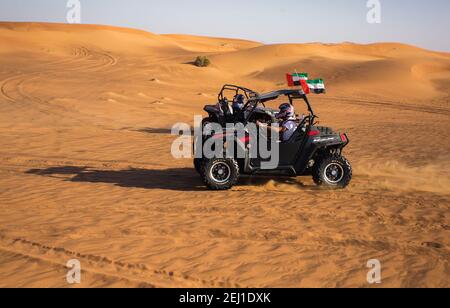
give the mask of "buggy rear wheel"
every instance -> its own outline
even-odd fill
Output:
[[[313,172],[313,177],[314,181],[317,185],[322,186],[333,188],[343,188],[347,187],[350,183],[352,179],[352,168],[349,162],[345,157],[339,156],[330,156],[332,157],[327,157],[318,162]]]
[[[237,162],[233,159],[222,159],[216,158],[210,160],[205,163],[202,169],[202,176],[205,183],[208,187],[213,190],[226,190],[230,189],[237,183],[239,176],[239,167]]]

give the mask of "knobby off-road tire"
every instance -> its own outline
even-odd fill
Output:
[[[239,167],[237,161],[233,159],[223,159],[215,158],[205,162],[202,168],[202,177],[204,182],[209,189],[214,190],[228,190],[232,188],[237,182],[240,176]]]
[[[352,168],[349,162],[345,157],[341,156],[330,156],[332,157],[327,157],[318,162],[314,169],[313,174],[313,180],[317,185],[337,189],[342,189],[348,186],[351,182],[353,173]]]

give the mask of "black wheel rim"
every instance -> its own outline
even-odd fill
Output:
[[[223,162],[215,162],[211,168],[210,175],[213,180],[218,183],[225,183],[230,179],[231,175],[231,169],[228,164],[227,164]]]
[[[338,184],[344,177],[345,173],[343,168],[340,164],[336,163],[330,163],[325,169],[324,173],[325,179],[328,183],[333,184]]]

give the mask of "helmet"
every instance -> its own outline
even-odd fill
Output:
[[[239,103],[244,103],[245,98],[244,95],[240,94],[237,94],[234,98],[234,102]]]
[[[244,95],[240,94],[238,94],[234,97],[233,102],[233,109],[237,110],[241,110],[244,107],[245,103],[245,99]]]
[[[244,95],[240,94],[238,94],[234,97],[233,102],[234,104],[239,105],[243,105],[245,100],[245,99]]]
[[[279,109],[280,111],[276,116],[277,119],[287,119],[295,117],[295,111],[294,107],[290,104],[289,103],[285,103],[281,105],[280,105]]]

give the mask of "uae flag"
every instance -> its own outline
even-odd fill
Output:
[[[325,93],[325,85],[323,79],[315,79],[313,80],[308,80],[307,82],[309,89],[313,92],[317,94]]]
[[[287,74],[287,78],[288,84],[290,87],[296,86],[300,86],[301,84],[301,80],[308,80],[308,74],[306,73],[296,73],[292,74]]]
[[[310,93],[310,89],[307,82],[308,78],[308,74],[306,73],[295,73],[293,74],[288,74],[286,75],[288,84],[289,87],[300,86],[302,87],[305,94],[309,94]]]

